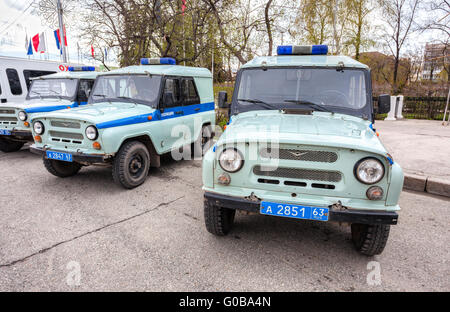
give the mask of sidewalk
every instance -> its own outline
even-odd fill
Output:
[[[393,157],[402,167],[405,175],[405,181],[404,188],[417,191],[423,191],[439,195],[450,197],[450,126],[442,126],[442,121],[420,120],[406,119],[398,121],[376,121],[374,127],[380,135],[380,139],[388,151]]]

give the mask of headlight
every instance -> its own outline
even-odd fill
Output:
[[[242,155],[236,149],[232,148],[228,148],[223,151],[222,152],[219,157],[219,163],[223,170],[224,170],[231,173],[236,172],[242,168],[244,161]]]
[[[97,131],[96,127],[92,126],[88,126],[85,131],[86,137],[91,140],[93,140],[97,139],[98,135],[98,131]]]
[[[38,121],[34,123],[33,128],[36,134],[41,135],[44,133],[45,129],[43,123],[39,121]]]
[[[22,121],[26,121],[27,119],[27,115],[24,111],[20,111],[18,114],[18,118]]]
[[[355,175],[358,180],[363,183],[368,184],[373,184],[379,182],[383,178],[385,169],[382,163],[378,160],[374,158],[364,158],[358,162],[355,166]]]

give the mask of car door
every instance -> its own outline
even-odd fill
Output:
[[[183,101],[184,118],[184,123],[189,130],[189,136],[186,143],[190,143],[194,142],[197,138],[201,129],[202,124],[202,120],[199,114],[201,111],[200,103],[200,99],[193,77],[183,78],[181,82],[182,95]]]
[[[159,130],[162,135],[160,145],[165,153],[172,150],[177,149],[185,145],[185,141],[184,137],[185,133],[185,128],[183,120],[184,113],[183,109],[181,91],[181,86],[180,88],[181,81],[179,77],[166,77],[164,80],[164,85],[160,103],[160,109],[161,117]]]

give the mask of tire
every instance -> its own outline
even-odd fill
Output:
[[[55,176],[63,178],[73,176],[77,174],[81,168],[82,166],[81,164],[74,162],[67,162],[50,159],[45,158],[45,155],[43,158],[44,165],[48,172]]]
[[[0,138],[0,151],[4,152],[6,153],[19,151],[23,146],[25,144],[24,142],[12,141],[7,140]]]
[[[192,152],[193,157],[194,155],[194,159],[201,159],[201,158],[209,149],[212,145],[213,140],[212,142],[213,135],[212,126],[210,125],[204,125],[198,138],[191,146]]]
[[[359,224],[355,223],[351,225],[352,240],[356,248],[360,253],[365,255],[370,256],[381,254],[385,247],[389,236],[390,229],[390,225],[377,225]]]
[[[122,145],[113,162],[112,173],[114,181],[125,188],[130,189],[134,188],[144,183],[148,174],[150,166],[150,156],[147,148],[143,143],[136,141],[131,141]]]
[[[232,228],[234,222],[235,214],[235,210],[226,208],[219,207],[215,205],[210,204],[209,202],[205,200],[204,205],[204,215],[205,223],[207,231],[215,235],[220,236],[224,236],[228,234]]]

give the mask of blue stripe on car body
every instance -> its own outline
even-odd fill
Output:
[[[158,109],[152,113],[129,117],[100,123],[96,124],[97,129],[102,129],[121,126],[154,121],[175,118],[199,113],[213,110],[215,109],[214,102],[210,102],[208,103],[196,104],[192,105],[167,108],[161,113]],[[151,115],[151,119],[147,118]],[[181,114],[177,114],[178,111]]]
[[[24,110],[27,113],[33,113],[50,112],[58,110],[66,109],[69,107],[71,108],[78,107],[78,103],[76,102],[73,103],[69,105],[48,106],[47,106],[31,108],[28,108]]]

